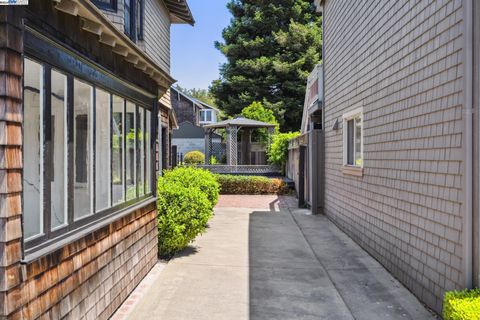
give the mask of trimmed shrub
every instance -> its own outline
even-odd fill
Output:
[[[205,162],[205,156],[202,152],[198,151],[189,151],[191,152],[187,152],[184,157],[184,162],[187,164],[204,164]]]
[[[198,188],[201,192],[205,193],[211,204],[213,208],[218,201],[219,191],[220,187],[214,175],[210,172],[206,170],[200,168],[185,166],[180,166],[172,170],[166,171],[164,173],[163,179],[174,183],[179,184],[186,188]]]
[[[446,292],[444,297],[443,306],[443,316],[444,320],[480,320],[480,289],[474,289],[472,290],[454,291]]]
[[[223,194],[283,194],[288,192],[288,186],[280,179],[275,179],[259,176],[248,176],[226,175],[217,175],[216,178],[220,185],[220,193]]]
[[[213,214],[212,205],[206,194],[197,188],[187,188],[180,184],[161,177],[158,184],[158,219],[157,217],[159,255],[168,257],[183,249],[200,234],[205,230],[208,221]]]

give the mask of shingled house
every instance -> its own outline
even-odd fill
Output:
[[[471,0],[400,1],[384,1],[316,0],[323,17],[323,74],[317,101],[306,103],[304,113],[307,122],[302,125],[309,137],[309,157],[314,157],[315,170],[310,171],[310,184],[317,184],[311,195],[312,211],[325,214],[388,269],[427,305],[440,312],[444,291],[480,285],[479,278],[479,142],[480,20],[472,18],[480,16],[480,2]]]
[[[159,127],[171,126],[171,110],[158,102],[174,81],[170,75],[170,24],[175,23],[194,23],[186,0],[31,0],[28,6],[0,6],[0,318],[25,319],[43,318],[107,319],[157,261],[157,244],[155,186],[156,182],[154,150]]]

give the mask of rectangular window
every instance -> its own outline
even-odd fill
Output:
[[[125,188],[124,180],[124,143],[123,139],[124,135],[123,131],[124,125],[124,108],[125,104],[124,99],[117,96],[113,96],[112,116],[112,200],[113,204],[117,204],[123,202],[125,198],[124,192]]]
[[[97,212],[105,209],[111,206],[110,179],[111,175],[110,172],[111,168],[110,151],[110,94],[104,90],[96,89],[96,116],[95,120],[96,124],[95,139],[95,170],[96,174],[95,185],[95,201],[95,209]]]
[[[23,151],[24,159],[23,182],[23,197],[29,201],[24,201],[23,209],[24,211],[24,234],[25,240],[43,234],[43,166],[44,135],[43,124],[43,68],[40,64],[25,58],[24,69],[24,142]]]
[[[117,11],[117,0],[93,0],[92,2],[99,8],[104,10],[113,11]]]
[[[214,122],[213,114],[213,110],[207,109],[202,109],[204,110],[200,110],[200,122],[203,123],[209,123]]]
[[[145,101],[144,104],[136,104],[83,79],[77,78],[63,70],[58,70],[45,63],[41,63],[25,58],[24,67],[24,113],[23,178],[24,238],[26,251],[35,250],[54,241],[79,227],[105,217],[124,207],[126,202],[150,196],[152,192],[152,147],[151,134],[153,113],[145,108],[149,100],[153,105],[153,99],[144,99],[138,94],[135,101]]]
[[[137,164],[137,169],[138,175],[137,173],[138,188],[139,196],[143,196],[145,193],[145,151],[145,114],[143,109],[139,107],[138,110],[138,116],[137,121],[138,125],[137,134],[137,148],[139,156],[139,160]]]
[[[93,212],[93,205],[92,188],[93,184],[92,179],[93,174],[92,169],[92,136],[92,119],[93,97],[93,86],[76,79],[74,81],[74,174],[75,180],[74,189],[74,218],[76,220],[89,215]]]
[[[68,198],[66,193],[67,189],[68,166],[67,137],[67,77],[63,73],[53,70],[51,72],[51,131],[52,141],[51,148],[53,152],[51,179],[51,225],[52,229],[60,227],[67,223],[68,202]]]
[[[150,133],[151,131],[151,112],[147,110],[145,113],[146,113],[146,131],[145,135],[146,154],[146,193],[150,193],[152,190],[152,186],[151,188],[152,182],[152,149]]]
[[[130,102],[128,100],[126,104],[125,123],[125,127],[126,145],[125,149],[126,155],[125,154],[126,176],[126,200],[128,201],[137,198],[136,181],[136,105]]]
[[[363,142],[362,113],[362,109],[357,109],[343,116],[343,120],[344,148],[344,165],[349,166],[363,168]]]
[[[144,0],[124,0],[124,31],[127,36],[133,41],[142,40],[144,39]]]

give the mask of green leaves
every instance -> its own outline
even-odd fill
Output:
[[[228,62],[220,68],[221,79],[213,82],[210,89],[219,107],[230,116],[237,115],[254,101],[261,101],[265,108],[272,110],[283,131],[297,130],[300,126],[307,76],[321,58],[321,17],[316,13],[311,0],[282,0],[266,1],[232,0],[227,5],[233,16],[232,22],[223,32],[224,42],[217,42],[216,46],[226,57]]]
[[[480,289],[472,289],[474,290],[452,291],[445,293],[443,305],[443,316],[444,320],[480,320]]]
[[[170,256],[184,248],[205,230],[208,220],[213,216],[213,208],[218,200],[219,190],[219,185],[213,175],[208,171],[191,167],[178,167],[173,170],[165,171],[164,176],[160,177],[158,183],[158,198],[157,203],[158,211],[157,226],[158,230],[159,250],[161,256]]]
[[[272,143],[268,152],[268,159],[271,164],[277,165],[284,169],[288,156],[288,145],[290,140],[300,135],[300,132],[290,132],[288,133],[281,133],[274,135],[272,139]]]

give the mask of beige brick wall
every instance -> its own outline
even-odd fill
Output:
[[[170,72],[170,25],[171,23],[169,13],[162,0],[145,0],[144,23],[144,41],[138,41],[137,45],[150,56],[150,58],[167,72]],[[124,28],[124,2],[121,0],[118,1],[118,8],[116,12],[101,10],[114,24],[117,28],[123,32]]]
[[[425,303],[440,312],[443,291],[461,287],[465,284],[462,272],[462,164],[462,134],[463,130],[462,109],[462,29],[462,0],[413,1],[373,0],[365,1],[327,0],[325,6],[324,46],[325,50],[326,154],[325,213],[384,265]],[[364,177],[358,177],[342,174],[342,126],[336,132],[331,129],[336,118],[341,122],[343,114],[360,106],[364,109]]]

